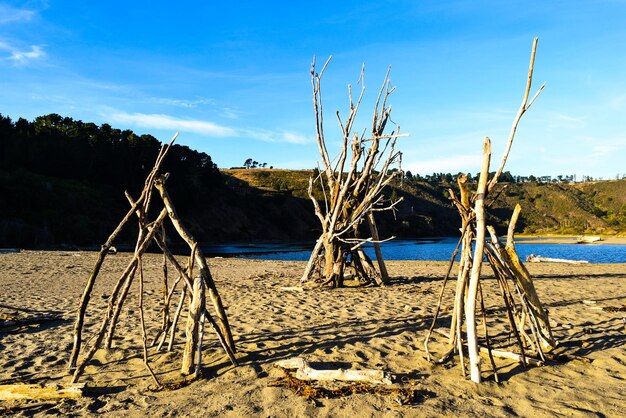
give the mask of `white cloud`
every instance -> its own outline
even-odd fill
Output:
[[[20,50],[5,42],[0,41],[0,51],[8,52],[8,56],[0,57],[0,59],[5,60],[12,61],[18,65],[22,65],[34,60],[42,58],[46,55],[45,51],[43,50],[43,46],[38,45],[34,45],[30,46],[30,50]]]
[[[113,122],[125,123],[144,128],[176,130],[186,132],[192,132],[209,136],[225,137],[232,136],[236,136],[236,132],[234,129],[205,121],[181,119],[162,114],[122,113],[113,113],[107,117]]]
[[[14,50],[9,58],[9,59],[18,63],[23,64],[29,61],[41,58],[45,56],[45,52],[41,46],[33,45],[35,46],[31,46],[31,51],[20,51]]]
[[[295,144],[305,144],[311,142],[310,139],[300,134],[293,132],[284,130],[276,131],[271,131],[259,129],[242,129],[241,133],[249,138],[259,140],[266,142],[279,142]]]
[[[195,108],[201,105],[210,105],[214,104],[214,101],[210,99],[200,98],[193,100],[188,100],[168,98],[151,98],[150,100],[152,103],[168,105],[186,108]]]
[[[7,5],[0,4],[0,24],[5,24],[15,22],[20,22],[27,21],[31,20],[36,13],[35,11],[22,9],[17,9]]]
[[[184,119],[162,114],[127,113],[116,111],[110,111],[103,114],[103,118],[111,123],[117,123],[128,124],[139,127],[148,129],[171,130],[194,133],[212,137],[235,137],[243,139],[249,139],[274,143],[306,144],[312,141],[305,136],[292,131],[283,130],[273,131],[262,129],[236,128],[217,124],[213,122],[198,120]]]

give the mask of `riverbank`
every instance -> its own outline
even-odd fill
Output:
[[[619,416],[626,408],[622,390],[626,371],[626,338],[623,312],[607,312],[601,308],[626,306],[626,264],[576,265],[529,264],[539,295],[549,310],[562,361],[539,368],[523,368],[511,360],[496,360],[502,383],[496,384],[485,359],[483,376],[486,381],[478,386],[462,377],[457,358],[450,365],[436,366],[425,360],[422,342],[433,315],[447,263],[427,261],[388,261],[392,284],[383,288],[296,291],[305,262],[212,258],[209,263],[235,335],[240,366],[233,369],[208,328],[204,356],[206,378],[172,391],[151,392],[152,383],[142,364],[138,312],[137,285],[133,289],[120,318],[119,328],[112,352],[99,351],[82,379],[90,389],[83,398],[12,410],[18,415],[131,416],[264,416],[402,417],[427,416],[544,416],[548,415]],[[0,328],[0,384],[23,382],[50,383],[67,381],[65,368],[71,347],[73,318],[87,278],[98,255],[94,252],[50,252],[26,251],[0,255],[0,303],[3,315],[27,315],[23,310],[52,311],[62,318],[38,327]],[[412,389],[416,395],[413,405],[401,405],[397,396],[371,393],[350,395],[313,402],[273,383],[283,375],[274,365],[275,361],[297,356],[332,367],[381,369],[393,373],[402,387]],[[106,305],[106,298],[131,256],[122,253],[108,257],[96,284],[89,310],[86,338],[90,337]],[[148,335],[153,337],[158,326],[161,292],[161,256],[150,254],[144,260],[146,318]],[[488,268],[484,270],[483,284],[493,339],[505,345],[507,340],[498,288]],[[150,351],[150,362],[161,381],[172,383],[179,381],[182,332],[172,354]],[[438,353],[444,351],[443,339],[436,336],[430,347]],[[0,402],[0,413],[17,405]],[[451,289],[445,295],[445,305],[451,306]]]
[[[626,237],[622,236],[600,236],[594,235],[593,237],[589,236],[580,236],[548,234],[542,235],[534,235],[516,234],[516,242],[528,244],[576,244],[582,238],[590,238],[591,241],[598,237],[601,239],[597,241],[588,243],[590,244],[597,243],[611,245],[626,245]]]

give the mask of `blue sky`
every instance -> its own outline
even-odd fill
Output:
[[[240,1],[166,2],[5,1],[0,0],[0,113],[18,119],[52,113],[153,135],[164,141],[180,130],[180,143],[208,153],[220,167],[241,166],[248,157],[278,168],[314,168],[318,157],[315,141],[309,69],[314,54],[320,64],[332,53],[333,57],[323,81],[328,146],[336,151],[338,131],[333,114],[336,109],[347,115],[347,84],[356,85],[362,64],[365,68],[366,96],[357,125],[359,131],[370,124],[372,103],[387,68],[391,64],[393,119],[408,136],[397,144],[403,152],[403,169],[418,173],[479,171],[483,137],[492,138],[496,163],[500,158],[513,117],[521,103],[533,37],[540,37],[535,69],[534,90],[545,81],[547,87],[521,122],[507,169],[518,175],[588,175],[607,179],[626,174],[626,1],[328,1],[306,2]]]

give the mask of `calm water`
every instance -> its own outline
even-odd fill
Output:
[[[519,239],[516,243],[516,249],[521,259],[525,260],[527,255],[532,254],[544,257],[569,259],[574,260],[586,260],[592,263],[626,263],[626,245],[591,244],[587,245],[575,244],[526,244]],[[314,244],[310,243],[256,243],[254,244],[239,244],[212,246],[204,246],[202,250],[211,256],[236,257],[275,260],[307,261]],[[425,260],[448,261],[457,243],[458,238],[438,238],[430,239],[395,240],[381,244],[384,258],[388,260]],[[370,257],[374,257],[374,252],[372,246],[366,246],[366,251]]]

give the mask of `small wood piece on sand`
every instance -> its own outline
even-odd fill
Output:
[[[364,382],[374,384],[384,384],[388,385],[392,384],[389,374],[381,370],[368,369],[356,370],[334,369],[321,370],[312,368],[308,362],[299,357],[288,359],[275,362],[276,366],[286,369],[295,369],[296,373],[295,378],[302,380],[331,381],[341,381]]]
[[[42,386],[34,384],[20,384],[0,385],[0,401],[29,400],[45,400],[68,399],[77,398],[81,397],[84,384],[59,385],[48,385]]]

